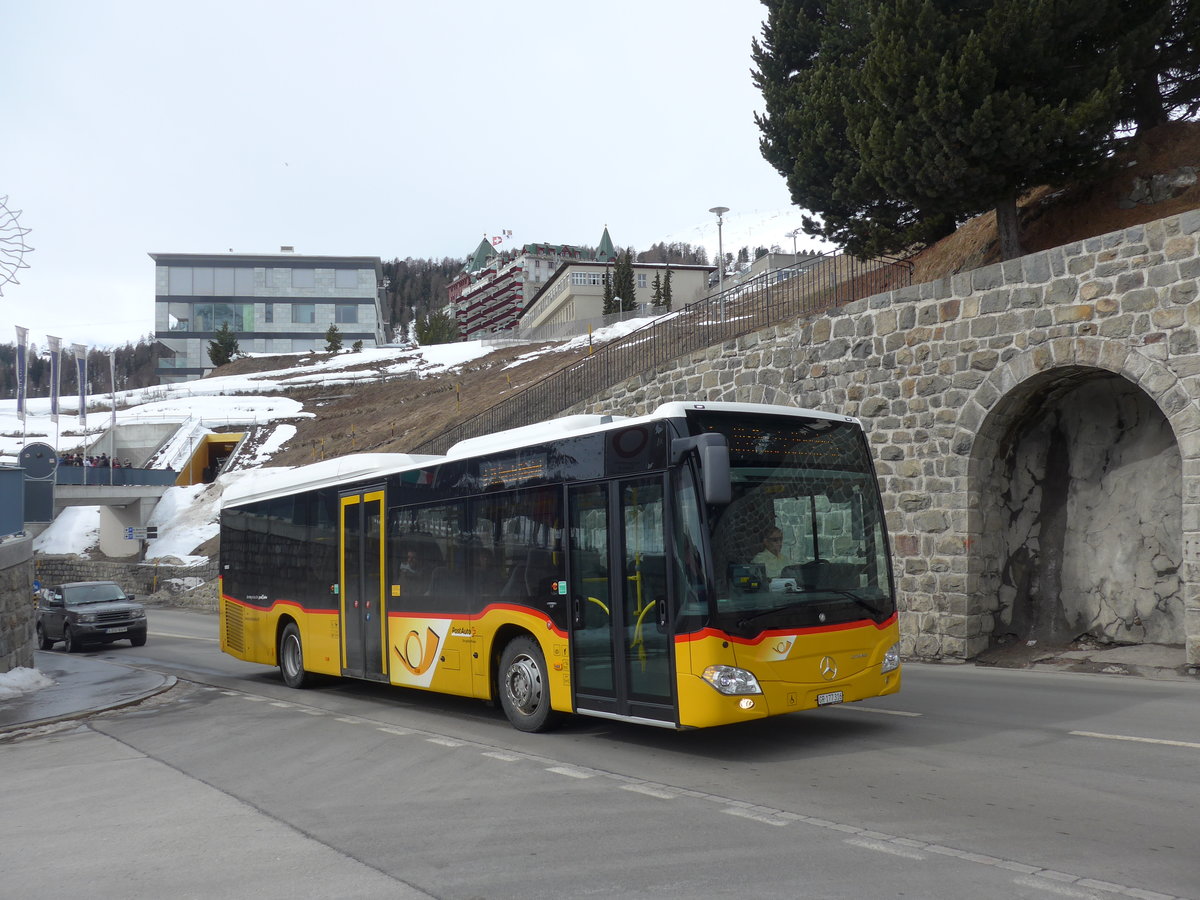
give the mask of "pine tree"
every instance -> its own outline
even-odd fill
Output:
[[[672,290],[671,281],[672,274],[669,268],[666,271],[662,287],[662,306],[669,310],[672,305],[673,294]]]
[[[606,269],[603,278],[602,314],[607,316],[617,311],[615,307],[615,296],[612,277],[606,266]]]
[[[231,361],[240,354],[240,350],[235,332],[234,333],[226,320],[214,334],[214,339],[208,343],[208,356],[215,367],[223,366]],[[89,372],[93,368],[89,366]]]
[[[870,11],[874,3],[863,0],[763,0],[768,9],[762,42],[753,41],[752,54],[756,67],[751,76],[764,97],[764,114],[754,116],[761,132],[760,149],[764,158],[785,178],[793,203],[817,215],[801,215],[802,227],[807,234],[827,239],[856,255],[866,256],[942,237],[954,230],[953,218],[927,215],[910,203],[890,195],[864,166],[847,133],[846,111],[858,103],[854,75],[862,67],[870,35]]]
[[[415,330],[419,345],[424,346],[454,342],[460,339],[459,327],[456,320],[444,312],[439,311],[417,319]]]
[[[847,114],[847,132],[864,165],[890,195],[957,220],[995,208],[1003,259],[1020,255],[1015,202],[1029,187],[1059,182],[1099,168],[1114,148],[1110,136],[1118,115],[1122,81],[1115,52],[1096,46],[1106,8],[1095,0],[1060,0],[1036,4],[1023,0],[999,0],[966,6],[946,0],[880,0],[872,17],[871,36],[862,69],[854,75],[859,101]]]
[[[653,282],[652,303],[655,307],[662,307],[664,303],[663,298],[662,281],[660,273],[656,271]]]
[[[325,339],[326,343],[325,350],[330,353],[337,353],[342,349],[343,343],[343,338],[341,333],[336,324],[331,324],[325,334]]]
[[[632,255],[631,251],[627,249],[617,257],[613,282],[614,306],[619,299],[619,309],[613,311],[631,311],[637,308],[636,291]]]

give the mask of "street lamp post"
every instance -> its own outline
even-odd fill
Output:
[[[725,297],[723,291],[723,279],[725,266],[723,252],[722,228],[723,220],[723,215],[729,211],[729,207],[717,206],[710,209],[709,211],[717,215],[718,225],[718,263],[719,293],[721,297],[721,321],[724,322],[725,318]]]
[[[793,241],[793,249],[794,263],[795,259],[798,255],[797,245],[796,243],[798,235],[801,233],[801,229],[797,228],[792,231],[785,234],[786,237],[791,237]]]
[[[725,264],[724,266],[722,235],[723,215],[729,211],[729,207],[717,206],[710,209],[709,211],[717,215],[718,223],[718,237],[719,243],[718,258],[719,289],[723,291],[723,279]]]

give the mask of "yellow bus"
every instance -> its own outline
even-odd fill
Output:
[[[240,659],[279,667],[286,685],[306,687],[315,675],[346,676],[497,702],[517,729],[543,732],[571,713],[680,729],[723,725],[894,693],[900,686],[899,639],[890,555],[880,495],[864,431],[855,419],[811,410],[758,404],[675,402],[640,417],[572,416],[457,443],[444,456],[354,455],[293,469],[272,482],[266,469],[257,491],[226,502],[221,515],[220,647]]]

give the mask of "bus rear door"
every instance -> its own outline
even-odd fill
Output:
[[[375,680],[386,680],[386,613],[384,597],[384,548],[385,532],[383,526],[384,486],[377,486],[363,491],[340,494],[340,541],[341,545],[339,597],[342,649],[342,669],[344,675]]]

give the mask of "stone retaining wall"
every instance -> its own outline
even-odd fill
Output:
[[[85,559],[77,556],[54,556],[38,554],[34,559],[35,576],[43,586],[72,581],[112,580],[121,585],[126,592],[143,598],[159,590],[169,579],[190,578],[208,581],[217,577],[218,564],[214,561],[198,566],[176,566],[146,562],[127,562]]]
[[[34,667],[34,610],[32,599],[33,566],[32,559],[32,537],[27,535],[6,537],[0,543],[0,674],[19,667]]]
[[[1045,622],[1063,635],[1103,617],[1122,642],[1146,640],[1145,617],[1154,616],[1185,650],[1189,664],[1200,665],[1200,253],[1200,209],[929,283],[873,296],[796,323],[777,326],[695,353],[624,381],[600,396],[563,412],[640,414],[673,400],[724,400],[777,403],[843,413],[861,418],[873,449],[892,534],[905,654],[927,658],[970,658],[995,645],[1042,604]],[[1151,503],[1133,493],[1113,508],[1134,512],[1136,528],[1113,533],[1105,548],[1085,544],[1106,530],[1085,498],[1123,489],[1120,466],[1142,464],[1131,450],[1076,488],[1083,476],[1033,439],[1042,423],[1043,440],[1063,447],[1059,414],[1075,405],[1074,388],[1107,383],[1142,394],[1164,424],[1169,447],[1155,447],[1154,478],[1171,482]],[[1090,556],[1073,559],[1072,573],[1103,565],[1101,610],[1086,614],[1064,605],[1058,591],[1087,599],[1082,584],[1063,585],[1063,558],[1088,545]],[[1022,535],[996,535],[992,526],[1015,508],[1031,513]],[[1026,473],[1014,460],[1034,459],[1034,470]],[[1118,417],[1102,427],[1131,428]],[[1154,429],[1153,417],[1138,413],[1138,419]],[[1054,485],[1054,477],[1074,479],[1070,485]],[[1070,426],[1086,430],[1091,419]]]

